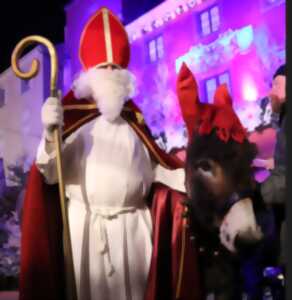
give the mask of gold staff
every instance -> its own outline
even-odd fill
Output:
[[[66,278],[66,291],[68,300],[77,300],[76,286],[71,243],[68,219],[65,196],[65,192],[62,169],[61,150],[61,135],[60,130],[57,126],[54,130],[54,139],[57,155],[57,168],[61,209],[63,225],[63,249],[65,262]],[[26,72],[21,71],[18,64],[19,58],[26,47],[32,44],[37,43],[44,45],[49,51],[51,61],[50,84],[50,94],[53,98],[58,96],[58,92],[56,84],[57,83],[58,61],[57,54],[54,45],[47,39],[41,36],[36,35],[32,35],[21,40],[16,46],[12,54],[11,61],[12,68],[17,77],[24,79],[29,79],[34,77],[37,75],[39,68],[39,62],[37,59],[33,59],[30,70]]]

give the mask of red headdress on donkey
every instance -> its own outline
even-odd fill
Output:
[[[193,133],[201,135],[209,135],[214,128],[217,134],[218,138],[225,142],[231,139],[239,143],[242,143],[246,137],[246,132],[232,107],[232,99],[228,92],[226,84],[220,85],[217,89],[214,96],[214,104],[209,104],[201,103],[199,99],[197,83],[193,75],[184,62],[178,75],[177,86],[177,92],[184,121],[185,121],[190,141],[193,135]]]

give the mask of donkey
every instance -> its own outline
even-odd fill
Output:
[[[273,259],[274,221],[271,211],[265,206],[257,189],[252,170],[252,162],[257,153],[256,145],[248,141],[246,131],[232,108],[232,99],[228,92],[226,84],[219,86],[215,92],[213,104],[200,103],[197,84],[195,78],[187,66],[183,64],[179,73],[177,84],[177,92],[182,114],[188,133],[188,142],[185,167],[187,199],[184,204],[188,207],[188,217],[195,244],[200,253],[200,268],[206,293],[214,293],[216,300],[239,300],[244,292],[248,294],[250,299],[261,299],[260,283],[264,266]]]

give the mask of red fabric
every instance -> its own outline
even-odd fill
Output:
[[[122,24],[114,14],[106,8],[101,8],[89,19],[82,33],[80,41],[79,56],[84,69],[90,68],[102,63],[108,62],[108,55],[106,45],[106,34],[103,16],[104,14],[108,14],[109,20],[109,30],[108,35],[111,42],[111,49],[113,56],[113,63],[125,68],[129,65],[130,49],[127,32]]]
[[[186,300],[199,300],[203,299],[203,295],[199,275],[197,247],[190,240],[190,233],[188,229],[186,230],[185,247],[182,246],[183,226],[183,221],[182,216],[184,208],[181,202],[185,197],[184,194],[171,190],[161,184],[155,184],[155,192],[152,205],[152,215],[154,227],[153,236],[153,252],[145,300],[154,300],[162,299],[173,300],[177,299]],[[178,292],[178,285],[182,251],[184,251],[184,258],[180,291]]]
[[[198,87],[195,79],[193,75],[186,65],[187,64],[183,64],[179,73],[177,83],[177,91],[183,118],[187,127],[190,140],[194,131],[200,135],[209,135],[213,129],[216,129],[217,136],[223,141],[226,142],[230,139],[232,139],[241,144],[247,137],[247,134],[232,107],[232,99],[228,92],[227,87],[225,84],[218,87],[214,96],[214,104],[206,104],[200,103],[198,93]]]
[[[193,130],[196,125],[195,123],[200,113],[200,109],[201,105],[199,99],[198,88],[197,83],[191,72],[190,72],[185,63],[183,63],[179,73],[176,88],[182,114],[184,120],[187,128],[189,140],[191,139]]]
[[[65,300],[65,287],[63,261],[62,238],[62,228],[58,189],[58,185],[46,185],[42,176],[34,164],[29,177],[24,203],[22,227],[20,276],[20,300]],[[178,259],[180,249],[181,215],[182,208],[178,202],[181,197],[179,193],[169,193],[165,187],[158,195],[155,187],[153,204],[154,210],[154,253],[151,266],[151,274],[149,278],[149,291],[147,300],[156,299],[173,299],[171,298],[156,298],[154,296],[162,293],[162,287],[175,285]],[[135,112],[140,112],[133,102],[129,101],[126,107],[130,109],[124,113],[124,117],[140,137],[149,150],[153,158],[160,160],[171,169],[181,166],[181,161],[172,157],[160,150],[151,137],[146,125],[138,125]],[[92,100],[76,100],[70,91],[64,98],[63,102],[64,108],[72,107],[72,109],[64,111],[65,132],[73,126],[73,129],[68,131],[67,136],[84,124],[99,114],[96,108],[90,109],[79,109],[84,105],[92,104]],[[192,275],[196,270],[196,256],[192,249],[188,254],[191,264],[185,265],[184,280],[182,295],[189,294],[189,290],[197,277]],[[77,122],[93,112],[92,117],[82,122]],[[171,272],[166,272],[169,261],[172,268]],[[165,257],[171,258],[165,265]],[[200,289],[196,285],[194,294]],[[200,299],[198,298],[180,298],[184,299]],[[173,269],[173,277],[170,275]],[[168,244],[164,243],[167,238]]]
[[[62,246],[60,241],[62,241],[62,228],[57,186],[50,186],[45,185],[42,177],[34,164],[30,173],[24,202],[22,226],[21,247],[20,278],[19,284],[20,300],[35,300],[39,299],[46,300],[64,300],[64,282],[63,259]]]
[[[223,106],[224,105],[232,107],[232,99],[228,92],[228,89],[226,84],[222,84],[216,89],[214,97],[214,103],[219,106]]]

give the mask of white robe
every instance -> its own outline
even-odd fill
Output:
[[[131,127],[121,117],[112,124],[101,116],[82,127],[66,139],[63,147],[62,156],[63,162],[65,190],[68,200],[68,213],[78,297],[79,300],[142,300],[146,287],[152,251],[152,244],[151,240],[152,226],[150,212],[144,201],[153,182],[160,181],[177,190],[184,191],[184,174],[183,169],[172,171],[167,170],[160,166],[154,166],[150,158],[148,151]],[[38,149],[36,163],[49,185],[57,182],[55,151],[49,151],[43,138]]]

